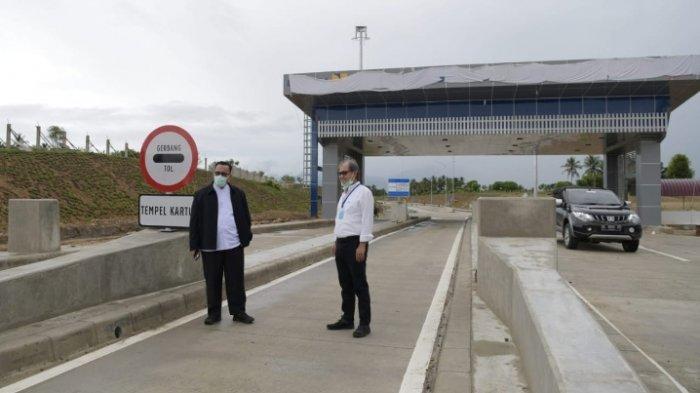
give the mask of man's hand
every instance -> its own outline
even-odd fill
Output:
[[[360,243],[357,248],[356,251],[356,262],[361,263],[365,262],[366,255],[367,249],[367,243]]]
[[[332,253],[334,257],[336,254],[336,243],[334,242],[332,246]]]
[[[196,250],[191,250],[193,261],[197,261],[200,258],[201,254],[199,249],[194,249]]]

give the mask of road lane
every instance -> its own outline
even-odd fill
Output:
[[[373,303],[373,333],[363,340],[353,339],[350,331],[328,332],[324,325],[340,315],[340,297],[334,264],[326,263],[249,297],[248,309],[257,319],[253,326],[234,324],[227,320],[214,327],[205,327],[199,319],[102,358],[28,389],[33,392],[53,392],[58,391],[89,392],[97,390],[105,392],[239,391],[243,392],[376,391],[397,391],[460,223],[452,222],[426,223],[389,237],[370,246],[368,272]]]
[[[642,243],[644,247],[685,259],[686,261],[641,249],[635,253],[625,253],[618,244],[580,244],[578,250],[567,250],[560,242],[558,252],[560,272],[579,292],[628,337],[690,391],[700,392],[700,238],[659,234],[645,234]],[[655,367],[618,334],[610,329],[606,329],[615,344],[652,392],[678,392],[677,388]]]

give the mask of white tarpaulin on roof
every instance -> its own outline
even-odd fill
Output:
[[[389,72],[380,70],[360,71],[341,79],[329,80],[316,78],[304,74],[289,75],[290,94],[321,95],[367,91],[379,92],[421,89],[438,83],[453,84],[464,84],[479,82],[495,82],[509,84],[568,83],[578,83],[616,81],[627,81],[686,76],[697,79],[700,75],[700,55],[684,56],[630,58],[624,59],[603,59],[553,63],[541,62],[462,66],[436,66],[413,71],[401,72]]]

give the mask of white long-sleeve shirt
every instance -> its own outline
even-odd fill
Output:
[[[371,190],[357,181],[345,192],[343,192],[338,202],[335,223],[334,233],[336,238],[344,238],[350,236],[360,236],[360,242],[368,242],[374,238],[372,233],[374,217],[374,199]]]
[[[216,192],[218,203],[217,232],[216,250],[201,250],[205,252],[220,251],[233,249],[241,245],[233,212],[231,197],[231,187],[227,184],[222,188],[215,185],[213,187]]]

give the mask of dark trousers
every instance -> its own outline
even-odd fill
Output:
[[[371,320],[370,294],[366,274],[366,257],[364,262],[357,262],[356,257],[356,250],[359,244],[359,236],[353,236],[336,240],[336,253],[335,257],[338,274],[339,283],[341,288],[343,319],[350,321],[354,321],[355,307],[355,298],[357,296],[360,321],[360,325],[369,325]]]
[[[220,251],[208,252],[202,252],[203,267],[206,284],[206,289],[208,312],[210,316],[217,317],[221,317],[222,287],[222,276],[225,275],[226,291],[229,308],[229,313],[233,315],[238,313],[245,312],[246,295],[244,281],[244,256],[243,247],[240,246],[233,249]]]

